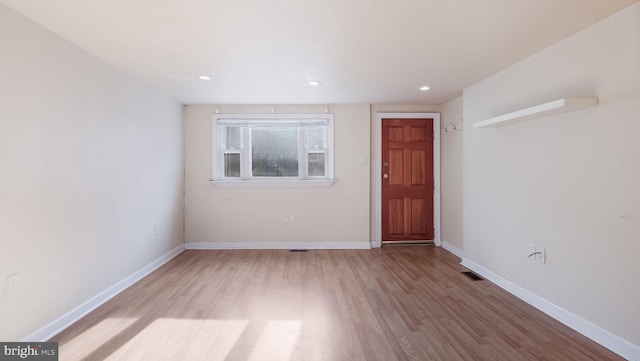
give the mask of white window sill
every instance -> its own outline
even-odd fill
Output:
[[[209,180],[214,186],[224,188],[330,188],[336,181],[335,179],[329,180],[300,180],[297,179],[293,180]]]

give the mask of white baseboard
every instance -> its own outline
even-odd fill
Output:
[[[184,244],[182,244],[152,262],[146,266],[106,289],[82,304],[78,306],[62,316],[34,332],[20,341],[24,342],[43,342],[48,340],[80,319],[124,290],[152,272],[185,250]]]
[[[187,250],[218,250],[241,249],[371,249],[371,245],[370,242],[286,242],[243,242],[233,243],[229,242],[225,243],[203,242],[189,242],[185,244]]]
[[[463,250],[452,244],[445,241],[442,241],[441,247],[460,258],[463,258]]]
[[[588,321],[562,308],[539,296],[494,273],[482,266],[466,258],[462,257],[461,264],[465,267],[478,274],[543,312],[562,323],[594,341],[624,358],[633,361],[640,361],[640,346],[635,345]]]

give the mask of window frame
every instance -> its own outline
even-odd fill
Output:
[[[211,181],[217,186],[243,187],[249,186],[292,187],[329,187],[335,182],[334,171],[334,114],[326,113],[324,114],[214,114],[212,122],[213,158],[213,176]],[[298,176],[293,177],[265,176],[252,176],[252,164],[251,127],[266,127],[279,125],[286,126],[296,126],[298,133]],[[307,149],[307,129],[315,124],[326,126],[326,149]],[[325,153],[325,176],[309,176],[309,155],[316,153]],[[233,153],[240,154],[240,177],[225,177],[225,154],[233,154]],[[226,149],[227,128],[237,124],[240,128],[241,139],[240,149]]]

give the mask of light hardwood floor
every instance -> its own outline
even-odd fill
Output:
[[[311,360],[337,361],[378,360],[384,361],[405,360],[623,360],[611,352],[557,322],[487,281],[472,281],[462,274],[458,258],[442,249],[431,246],[411,246],[364,250],[312,250],[306,253],[266,250],[186,251],[52,339],[60,343],[60,360],[175,360],[278,361]]]

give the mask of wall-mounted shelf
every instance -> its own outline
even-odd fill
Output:
[[[521,110],[509,113],[477,122],[473,124],[473,128],[490,127],[497,127],[513,123],[514,122],[571,111],[593,106],[597,105],[598,101],[597,98],[563,98],[557,100]]]

